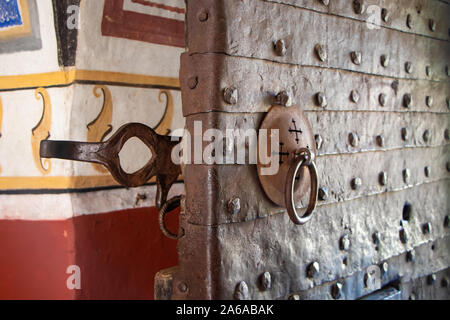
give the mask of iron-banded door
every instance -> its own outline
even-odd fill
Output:
[[[447,298],[450,257],[449,204],[449,111],[450,3],[442,0],[358,1],[340,0],[187,0],[187,51],[182,57],[181,82],[184,114],[189,131],[194,132],[194,123],[202,120],[203,130],[214,128],[225,132],[226,128],[258,129],[278,94],[282,92],[305,112],[315,134],[319,183],[319,203],[311,220],[301,227],[292,223],[285,209],[272,202],[262,189],[255,164],[186,164],[183,169],[186,191],[180,223],[184,233],[178,244],[179,268],[174,277],[172,299],[273,299],[284,298],[357,299],[395,282],[400,298]]]

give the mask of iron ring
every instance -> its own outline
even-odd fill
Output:
[[[296,158],[294,158],[293,163],[289,169],[285,189],[285,199],[287,211],[292,222],[298,225],[306,224],[311,218],[316,207],[318,195],[318,179],[317,170],[310,150],[306,149],[301,149]],[[294,190],[296,177],[300,168],[304,167],[305,166],[309,169],[311,180],[311,186],[309,202],[308,206],[305,212],[302,216],[299,216],[295,207],[294,198]]]

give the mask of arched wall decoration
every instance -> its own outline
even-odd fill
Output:
[[[99,142],[104,141],[105,137],[111,132],[113,128],[111,124],[112,122],[113,107],[112,96],[111,91],[104,85],[96,85],[93,90],[95,97],[99,98],[103,95],[103,105],[101,110],[97,117],[91,122],[87,126],[87,142]],[[102,166],[98,164],[92,164],[93,168],[97,171],[103,173],[108,173],[107,169]],[[99,92],[100,89],[102,93]]]
[[[41,118],[37,125],[32,129],[31,143],[32,147],[33,156],[36,166],[40,172],[44,175],[50,174],[51,169],[51,163],[50,159],[41,160],[40,153],[40,145],[41,141],[49,139],[50,135],[51,123],[52,119],[51,110],[51,104],[50,97],[47,90],[43,88],[37,88],[35,91],[35,96],[37,100],[43,99],[43,110]]]

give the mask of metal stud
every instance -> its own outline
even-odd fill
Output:
[[[414,249],[411,250],[406,253],[406,261],[409,262],[414,262],[416,257],[416,254]]]
[[[447,277],[443,277],[441,280],[441,286],[447,288],[449,285],[449,279]]]
[[[431,132],[427,129],[423,134],[423,139],[425,143],[428,143],[430,140],[431,136]]]
[[[320,266],[318,262],[314,262],[310,264],[307,269],[307,277],[312,279],[313,278],[319,274],[320,270]]]
[[[436,29],[436,23],[433,19],[429,19],[429,28],[433,33]]]
[[[385,106],[387,101],[387,97],[386,94],[382,93],[379,96],[379,101],[380,105],[384,107]]]
[[[352,178],[351,185],[352,189],[355,190],[359,190],[362,185],[362,180],[358,177],[353,179]]]
[[[426,71],[426,75],[428,78],[431,74],[431,67],[430,66],[426,66],[425,71]]]
[[[448,64],[445,68],[445,72],[447,76],[450,76],[450,72]]]
[[[278,93],[275,99],[276,104],[288,107],[292,106],[292,100],[290,96],[286,91],[281,91],[283,92]]]
[[[248,286],[245,281],[242,281],[236,286],[234,296],[235,300],[247,300],[249,296],[249,293]]]
[[[329,4],[329,0],[320,0],[320,1],[323,5],[328,6]]]
[[[450,228],[450,217],[448,214],[444,219],[444,227],[446,228]]]
[[[405,71],[409,74],[411,74],[413,71],[413,67],[412,62],[406,62],[405,65]]]
[[[323,144],[323,140],[321,136],[322,135],[316,134],[318,135],[315,135],[316,146],[317,150],[320,150],[321,149]]]
[[[379,181],[380,185],[385,186],[387,185],[388,177],[386,172],[381,172],[379,175]]]
[[[198,83],[198,78],[199,77],[195,76],[188,79],[188,87],[191,89],[195,89],[197,87]]]
[[[449,129],[445,129],[444,134],[444,136],[445,140],[449,140],[450,138],[450,136]]]
[[[450,171],[450,162],[447,162],[446,164],[446,168],[449,173]]]
[[[432,275],[428,275],[427,278],[427,284],[429,285],[433,285],[436,281],[436,275],[434,274],[430,274]]]
[[[403,96],[403,105],[405,108],[409,108],[411,107],[413,103],[413,99],[411,94],[408,93]]]
[[[389,266],[387,262],[382,263],[380,266],[381,274],[383,277],[386,273],[387,275],[388,269],[389,271]]]
[[[354,64],[359,65],[362,63],[362,53],[359,51],[352,51],[351,54],[351,59]]]
[[[350,96],[351,101],[355,103],[359,103],[358,102],[360,98],[359,92],[356,90],[352,90]]]
[[[410,178],[410,170],[408,169],[404,169],[402,173],[403,177],[403,181],[407,184],[409,184]]]
[[[352,147],[357,147],[359,143],[359,138],[357,134],[352,132],[352,133],[349,134],[349,142]]]
[[[409,14],[407,15],[406,24],[409,29],[411,29],[413,28],[413,20],[411,14]]]
[[[409,221],[411,219],[412,213],[412,204],[411,204],[408,202],[407,201],[404,205],[402,213],[402,219],[406,221]]]
[[[381,54],[380,61],[382,66],[386,68],[387,66],[388,68],[389,62],[389,57],[387,55],[383,54],[382,56]]]
[[[447,108],[450,109],[450,100],[447,96],[446,100]]]
[[[430,167],[428,166],[427,165],[424,169],[424,173],[427,178],[429,178],[431,173],[430,171]]]
[[[272,282],[271,278],[271,274],[269,272],[265,272],[261,275],[260,280],[260,285],[262,290],[265,291],[270,289],[271,287],[271,282]]]
[[[315,52],[317,56],[322,62],[326,61],[328,57],[325,48],[320,44],[316,44],[315,48]]]
[[[379,147],[384,147],[385,143],[385,140],[383,135],[378,135],[376,138],[376,142]]]
[[[348,235],[347,234],[343,236],[342,236],[339,242],[339,244],[340,250],[345,251],[349,251],[351,243]]]
[[[323,108],[327,106],[327,99],[324,93],[322,92],[320,92],[316,94],[316,104],[321,107],[323,107]]]
[[[358,14],[362,14],[364,10],[364,6],[360,0],[354,0],[353,3],[353,8],[355,13]]]
[[[285,56],[287,51],[286,45],[284,40],[280,39],[282,40],[277,40],[274,45],[274,47],[275,51],[278,56]]]
[[[381,241],[380,240],[380,236],[379,232],[376,232],[372,234],[372,240],[375,245],[379,245]]]
[[[288,299],[289,300],[300,300],[300,296],[296,294],[293,294],[289,296]]]
[[[430,223],[428,221],[426,224],[425,222],[422,226],[422,230],[423,234],[430,234],[431,232],[431,228],[432,228]]]
[[[385,22],[388,22],[389,20],[389,13],[387,9],[386,8],[382,8],[381,13],[382,20]]]
[[[328,190],[324,187],[320,187],[322,188],[319,188],[318,194],[319,200],[324,201],[326,201],[328,198]]]
[[[402,243],[405,244],[408,242],[408,237],[405,229],[401,229],[399,233],[399,236]]]
[[[430,108],[432,107],[433,103],[433,98],[431,96],[427,96],[426,99],[426,105]]]
[[[407,141],[409,138],[409,132],[408,128],[404,127],[406,128],[402,128],[401,131],[402,140],[405,141]]]
[[[228,204],[228,212],[233,215],[238,215],[241,209],[240,199],[239,198],[235,198],[231,200],[230,200]]]
[[[209,16],[208,12],[205,10],[204,10],[199,14],[198,18],[200,22],[204,22],[208,20]]]
[[[342,294],[342,292],[343,284],[342,284],[338,282],[333,285],[332,284],[331,290],[331,294],[333,298],[333,299],[337,299],[341,298]]]
[[[188,289],[188,287],[186,283],[182,282],[181,281],[178,285],[178,290],[183,293],[186,293]]]
[[[237,88],[234,87],[224,88],[224,99],[226,103],[233,105],[237,103],[238,101],[238,92]]]

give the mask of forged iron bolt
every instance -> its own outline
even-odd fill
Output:
[[[360,0],[354,0],[353,3],[353,8],[355,13],[358,14],[362,14],[364,10],[364,6],[361,2]]]
[[[386,274],[387,274],[389,267],[388,263],[386,262],[385,262],[381,264],[380,267],[381,272],[382,276]]]
[[[405,65],[405,71],[409,74],[413,72],[413,66],[411,62],[406,62]]]
[[[389,13],[387,9],[386,8],[382,8],[381,13],[382,20],[385,22],[388,22],[389,18]]]
[[[203,11],[199,14],[198,18],[200,22],[204,22],[208,20],[209,16],[208,12],[204,10],[205,11]]]
[[[351,59],[354,64],[359,65],[362,63],[362,53],[358,51],[355,51],[351,52]]]
[[[424,173],[427,178],[430,177],[430,169],[427,165],[424,169]]]
[[[430,234],[431,232],[431,224],[428,222],[422,225],[422,230],[423,234]]]
[[[410,181],[410,170],[408,169],[404,169],[402,173],[403,175],[403,180],[407,185]]]
[[[434,274],[430,274],[432,275],[428,275],[427,278],[427,283],[428,285],[432,285],[434,284],[436,280],[436,275]]]
[[[403,244],[406,244],[408,241],[408,237],[405,229],[401,229],[399,233],[400,239]]]
[[[402,219],[406,221],[410,221],[410,220],[412,216],[412,204],[411,204],[408,202],[407,201],[404,205],[402,213]]]
[[[332,284],[331,291],[332,298],[337,300],[337,299],[341,298],[342,294],[342,290],[343,286],[342,284],[338,282],[333,285]]]
[[[235,198],[231,200],[230,201],[228,204],[228,210],[230,214],[235,215],[239,214],[239,213],[241,209],[240,199],[239,198]]]
[[[449,129],[445,129],[444,134],[444,136],[445,140],[449,140],[450,138],[450,136]]]
[[[431,67],[430,66],[426,66],[425,72],[426,70],[426,76],[428,76],[428,78],[431,74]]]
[[[300,296],[296,294],[291,294],[293,295],[290,295],[288,299],[291,300],[300,300]]]
[[[351,243],[348,235],[347,234],[341,237],[339,245],[340,245],[340,250],[345,251],[349,251]]]
[[[380,105],[384,107],[385,106],[387,101],[387,97],[386,94],[382,93],[379,96],[379,101]]]
[[[249,293],[248,286],[245,281],[241,281],[236,287],[235,289],[234,298],[236,300],[247,300],[248,298]]]
[[[434,20],[432,19],[430,19],[429,22],[429,26],[430,30],[434,32],[436,29],[436,24]]]
[[[414,249],[409,251],[406,254],[406,261],[409,262],[414,262],[416,257],[415,251]]]
[[[375,232],[374,234],[373,232],[372,238],[373,242],[375,245],[379,245],[380,243],[380,236],[379,232]]]
[[[443,277],[441,281],[441,286],[447,288],[449,285],[449,279],[447,277]]]
[[[407,27],[411,29],[413,28],[413,20],[411,14],[408,14],[407,16],[406,23]]]
[[[352,189],[355,190],[359,190],[362,185],[362,181],[361,179],[357,177],[357,178],[352,179],[351,184]]]
[[[450,217],[448,214],[444,219],[444,227],[446,228],[450,228]]]
[[[388,177],[386,172],[381,172],[379,175],[379,181],[380,185],[385,186],[387,185]]]
[[[425,130],[425,131],[423,135],[423,139],[425,143],[428,143],[430,139],[431,135],[430,131],[429,130]]]
[[[224,99],[226,103],[234,105],[235,104],[238,102],[238,92],[237,88],[234,87],[224,88]]]
[[[178,285],[178,290],[183,293],[186,293],[188,289],[187,284],[183,282],[180,282]]]
[[[320,0],[320,1],[323,5],[328,6],[329,4],[329,0]]]
[[[431,96],[427,96],[426,99],[426,105],[431,108],[433,104],[433,98]]]
[[[283,92],[278,93],[276,97],[276,103],[283,106],[288,107],[292,106],[292,101],[290,95],[285,91],[281,91]]]
[[[307,269],[307,277],[310,278],[314,278],[320,271],[320,266],[318,262],[314,262],[310,264]]]
[[[389,62],[389,57],[387,55],[383,54],[382,56],[381,54],[380,61],[382,66],[386,68],[387,66],[388,68]]]
[[[376,142],[379,147],[384,147],[385,141],[384,136],[380,135],[379,134],[376,138]]]
[[[286,45],[284,40],[281,39],[276,41],[274,46],[276,54],[279,56],[285,56],[287,51]]]
[[[315,52],[317,56],[322,62],[326,61],[328,57],[327,58],[327,53],[324,47],[320,44],[316,44],[315,48]]]
[[[198,78],[199,77],[195,76],[188,79],[188,85],[190,89],[195,89],[197,87],[198,83]]]
[[[317,150],[320,150],[321,149],[323,144],[323,140],[321,136],[322,135],[317,135],[319,134],[315,135],[315,138]]]
[[[413,102],[412,95],[408,93],[403,96],[403,105],[405,108],[409,108],[411,107]]]
[[[359,101],[360,97],[359,92],[356,90],[352,90],[350,96],[352,102],[357,103]]]
[[[263,291],[265,291],[271,288],[271,274],[268,272],[266,272],[262,274],[260,280],[260,284]]]
[[[359,138],[357,134],[352,132],[352,133],[349,134],[349,142],[352,147],[357,147],[359,142]]]
[[[402,128],[401,131],[402,140],[405,141],[407,141],[409,138],[409,132],[408,128]]]
[[[321,187],[320,189],[319,187],[319,191],[318,194],[319,200],[324,201],[326,201],[328,198],[328,192],[326,188],[325,187]]]
[[[327,106],[327,99],[324,93],[322,92],[320,92],[316,94],[316,104],[321,107],[323,107],[323,108]]]

